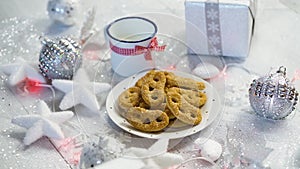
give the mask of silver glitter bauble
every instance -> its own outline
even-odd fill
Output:
[[[39,67],[42,74],[44,76],[49,79],[72,79],[73,75],[80,67],[82,63],[81,47],[80,46],[76,41],[71,39],[72,38],[57,38],[53,40],[48,39],[44,39],[42,42],[43,46],[40,52],[39,61]]]
[[[113,138],[109,137],[100,137],[99,140],[98,144],[94,143],[95,142],[85,144],[82,150],[80,158],[80,168],[89,168],[94,167],[103,163],[119,157],[122,156],[123,148],[124,150],[124,145],[117,140]]]
[[[47,9],[49,17],[53,20],[69,26],[75,24],[75,22],[78,16],[79,12],[79,4],[78,0],[49,0],[48,2]]]
[[[106,153],[100,146],[95,143],[89,143],[85,145],[82,150],[80,160],[80,168],[87,168],[94,167],[103,163],[104,161],[104,154]]]
[[[280,67],[276,73],[253,80],[249,90],[249,94],[250,104],[257,114],[266,118],[275,120],[282,119],[286,117],[294,110],[298,100],[298,93],[295,88],[291,85],[289,81],[286,77],[286,68]]]

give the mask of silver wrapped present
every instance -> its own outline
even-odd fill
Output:
[[[254,28],[254,22],[256,6],[256,0],[186,0],[185,3],[186,31],[187,44],[189,47],[189,54],[214,55],[221,56],[240,57],[244,58],[248,56],[249,51]]]

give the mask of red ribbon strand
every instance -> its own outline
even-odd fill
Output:
[[[114,46],[111,42],[110,45],[111,50],[118,54],[126,56],[132,56],[137,55],[144,54],[145,60],[152,60],[151,51],[164,51],[166,47],[166,45],[160,46],[159,47],[157,39],[155,36],[151,41],[148,47],[141,46],[137,45],[134,49],[120,48],[116,46]]]

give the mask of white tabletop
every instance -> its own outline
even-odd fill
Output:
[[[275,122],[265,121],[254,115],[248,102],[247,93],[249,83],[255,75],[265,75],[269,72],[271,68],[278,68],[284,65],[287,69],[287,76],[291,78],[296,70],[300,70],[300,55],[299,51],[300,43],[300,13],[296,13],[300,8],[299,2],[291,1],[297,5],[283,4],[278,0],[264,0],[258,2],[255,23],[255,28],[249,56],[245,60],[240,60],[229,58],[225,58],[225,62],[221,59],[217,58],[215,62],[217,67],[222,68],[227,62],[235,62],[254,73],[249,75],[242,69],[235,67],[228,69],[227,76],[222,80],[224,92],[220,91],[225,104],[222,116],[218,119],[227,123],[216,123],[212,125],[212,129],[202,132],[205,137],[213,132],[213,138],[223,143],[226,136],[224,127],[229,124],[233,126],[242,126],[241,129],[247,132],[245,125],[249,125],[249,131],[255,130],[258,135],[258,143],[262,143],[262,139],[266,139],[266,147],[272,150],[264,159],[263,165],[273,168],[286,168],[291,167],[300,168],[300,162],[295,161],[296,157],[300,158],[297,152],[300,152],[300,138],[298,135],[300,129],[298,125],[300,118],[298,105],[296,111],[292,118],[285,121]],[[35,143],[27,147],[22,144],[22,139],[25,134],[25,130],[10,123],[11,118],[18,114],[27,114],[27,111],[32,109],[34,99],[25,100],[15,96],[11,90],[6,87],[5,80],[1,80],[0,101],[0,119],[1,123],[0,144],[0,157],[1,161],[0,168],[76,168],[71,164],[66,163],[68,160],[64,153],[59,153],[55,143],[46,138],[41,139]],[[84,15],[89,8],[95,7],[96,11],[96,15],[95,24],[100,32],[103,31],[104,26],[111,21],[122,16],[137,15],[155,17],[159,13],[164,16],[169,15],[180,23],[184,23],[184,0],[152,0],[136,1],[116,0],[112,1],[100,0],[95,1],[89,0],[81,1],[81,5]],[[0,20],[16,17],[22,19],[30,19],[39,31],[45,32],[54,36],[62,34],[78,33],[78,28],[84,19],[85,15],[79,16],[77,25],[69,28],[62,32],[54,32],[58,29],[51,30],[51,23],[46,12],[47,1],[35,0],[7,0],[5,1],[0,1]],[[104,133],[104,129],[99,132],[98,124],[107,122],[103,114],[101,117],[94,118],[84,117],[80,117],[83,128],[90,128],[89,134],[95,138]],[[78,122],[78,118],[68,123],[64,128],[67,131],[71,131],[67,136],[74,136],[83,132],[74,129],[72,132],[72,124]],[[184,31],[184,26],[179,26],[171,30],[170,35],[181,38]],[[167,33],[168,29],[164,25],[163,20],[158,19],[162,31]],[[174,148],[179,152],[184,150],[185,142]],[[105,40],[101,33],[99,43],[103,44]],[[300,83],[298,79],[295,83],[296,88],[300,89]],[[0,71],[1,79],[5,79],[5,75]],[[106,127],[117,127],[112,124],[107,124]],[[116,129],[114,135],[121,129]],[[191,136],[191,140],[197,136]],[[172,152],[177,152],[173,148]]]

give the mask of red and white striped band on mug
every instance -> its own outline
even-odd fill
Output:
[[[144,54],[145,60],[152,60],[151,51],[164,51],[166,47],[166,45],[160,46],[158,46],[157,38],[155,36],[151,41],[148,47],[140,46],[134,46],[136,47],[132,49],[122,48],[115,46],[110,42],[110,46],[111,50],[118,54],[126,56],[132,56],[137,55]]]

